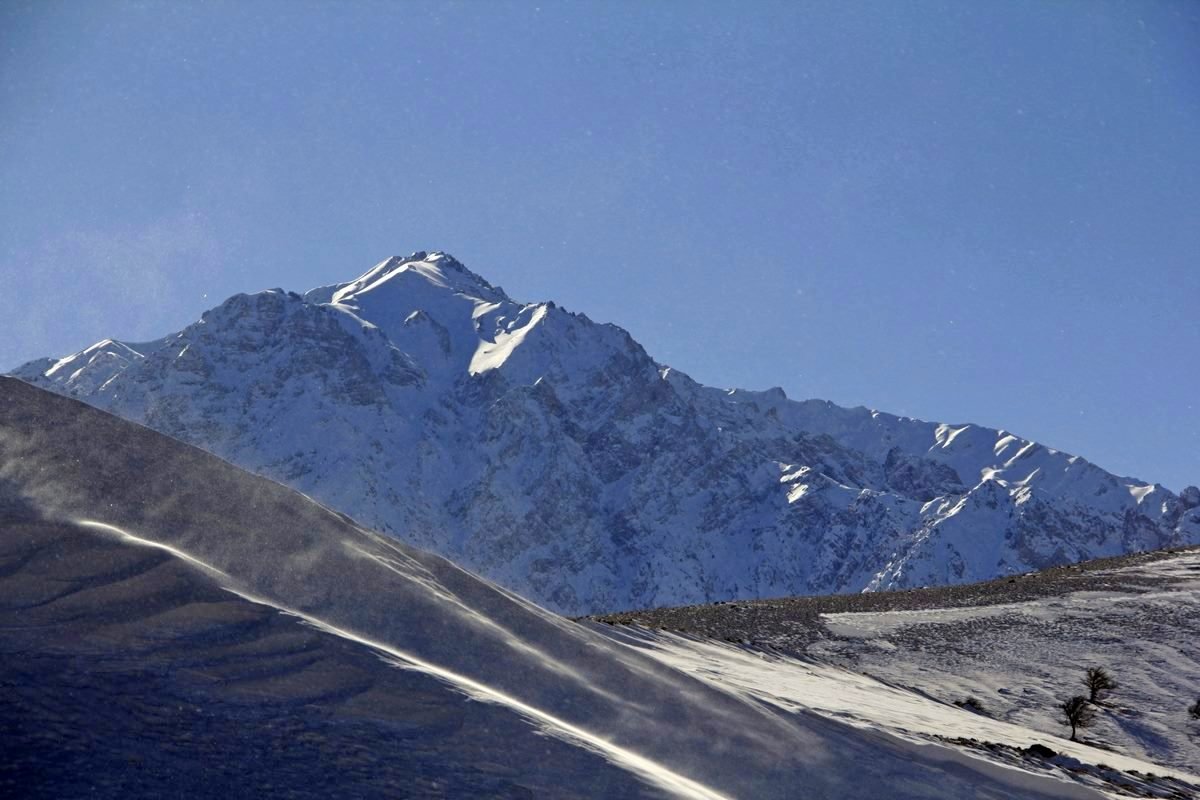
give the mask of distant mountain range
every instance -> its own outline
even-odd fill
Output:
[[[179,332],[144,344],[106,340],[70,356],[37,360],[15,370],[14,376],[159,430],[299,490],[371,527],[436,552],[554,610],[572,614],[782,595],[848,592],[968,582],[1080,560],[1200,541],[1200,491],[1192,486],[1177,495],[1159,485],[1113,475],[1087,461],[996,429],[926,422],[817,400],[791,401],[780,388],[761,392],[709,388],[656,361],[623,330],[547,303],[519,303],[445,253],[419,253],[382,262],[355,280],[298,294],[280,289],[234,296]]]

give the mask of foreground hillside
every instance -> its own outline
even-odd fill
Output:
[[[0,667],[6,756],[0,774],[5,792],[41,797],[464,796],[763,798],[997,798],[1098,797],[1067,777],[1005,767],[960,747],[922,745],[877,729],[866,730],[804,710],[764,704],[663,663],[634,643],[617,642],[508,594],[441,559],[371,532],[285,488],[159,434],[11,379],[0,379]]]
[[[27,517],[17,523],[8,515],[0,524],[0,717],[0,796],[28,798],[491,797],[658,797],[663,793],[583,747],[543,735],[540,727],[499,705],[468,702],[438,678],[383,660],[380,652],[223,590],[204,570],[167,551],[104,534],[94,527]],[[537,754],[516,769],[510,761],[515,754]]]
[[[1087,694],[1081,682],[1086,667],[1104,667],[1116,678],[1119,687],[1100,709],[1095,726],[1080,733],[1083,740],[1107,751],[1106,764],[1126,755],[1193,772],[1200,763],[1200,723],[1187,712],[1200,695],[1200,549],[1192,548],[1103,560],[984,584],[857,596],[794,598],[635,612],[604,617],[604,622],[688,633],[715,642],[748,642],[785,660],[792,656],[809,662],[800,671],[813,671],[812,662],[838,666],[869,675],[889,686],[916,690],[927,705],[943,707],[975,698],[977,732],[969,735],[963,721],[928,727],[927,733],[1010,743],[1012,732],[992,725],[993,720],[1062,738],[1069,732],[1059,719],[1057,704],[1073,694]],[[846,692],[825,711],[893,726],[912,723],[912,715],[901,715],[902,722],[861,697]],[[676,658],[693,646],[673,641],[663,649],[674,654],[667,662],[702,670],[712,651]],[[1056,749],[1071,747],[1046,738],[1041,741]],[[820,704],[806,694],[808,707]]]
[[[1096,557],[1200,542],[1200,491],[1192,486],[1178,496],[1153,483],[1112,475],[1085,460],[996,429],[932,423],[814,400],[792,402],[779,390],[751,392],[710,389],[653,360],[626,332],[549,303],[521,304],[446,254],[418,254],[385,260],[355,280],[299,294],[278,290],[231,298],[179,332],[148,343],[101,342],[62,358],[44,358],[17,369],[16,376],[157,429],[297,489],[383,533],[434,551],[554,610],[573,614],[710,601],[963,583]]]

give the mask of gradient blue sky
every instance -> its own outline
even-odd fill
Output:
[[[713,385],[767,388],[944,421],[973,421],[1007,429],[1175,489],[1200,481],[1200,6],[1194,2],[995,2],[569,3],[66,2],[5,0],[0,18],[0,369],[37,356],[74,351],[99,338],[147,339],[177,329],[232,293],[277,286],[300,290],[354,277],[389,254],[445,249],[522,301],[548,299],[626,327],[656,358]]]

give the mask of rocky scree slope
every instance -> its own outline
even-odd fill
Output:
[[[1178,496],[1156,484],[1115,476],[1084,460],[1002,431],[971,425],[938,424],[815,400],[792,402],[779,388],[761,392],[713,389],[653,360],[625,331],[547,303],[521,304],[443,252],[387,259],[355,280],[298,294],[281,290],[234,296],[179,332],[149,343],[101,342],[73,355],[27,363],[13,375],[149,426],[285,483],[384,532],[442,554],[554,610],[571,614],[783,595],[851,592],[962,583],[1095,557],[1200,542],[1200,490],[1190,487]]]

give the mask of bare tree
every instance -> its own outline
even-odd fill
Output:
[[[1092,667],[1087,669],[1083,684],[1089,691],[1088,701],[1099,705],[1111,692],[1117,688],[1117,684],[1106,670],[1101,667]]]
[[[1081,695],[1077,695],[1059,704],[1059,708],[1063,714],[1066,724],[1071,727],[1071,741],[1078,741],[1076,734],[1077,728],[1084,728],[1089,727],[1095,722],[1095,711],[1092,707],[1088,698]]]

